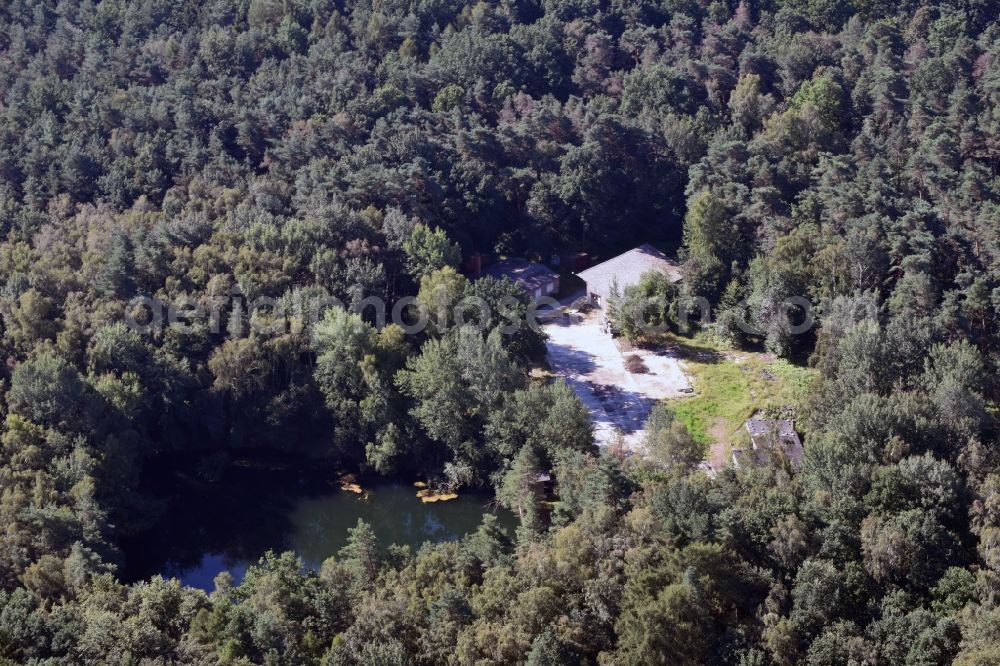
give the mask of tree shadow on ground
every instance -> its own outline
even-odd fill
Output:
[[[591,373],[597,368],[594,355],[582,350],[549,341],[548,345],[548,356],[550,365],[556,365],[575,374],[584,375]]]
[[[558,313],[554,312],[538,311],[537,318],[540,323],[547,326],[569,327],[578,325],[583,322],[586,317],[581,314],[563,311]]]
[[[649,415],[657,400],[637,392],[625,390],[618,386],[592,383],[588,383],[590,388],[601,403],[608,416],[615,421],[621,431],[625,434],[629,434],[644,428]]]
[[[712,347],[689,338],[685,338],[672,333],[668,333],[653,337],[644,338],[631,343],[635,348],[655,353],[662,356],[671,356],[683,360],[691,360],[707,364],[717,364],[727,359],[724,353]]]

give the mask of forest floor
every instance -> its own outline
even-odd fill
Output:
[[[684,395],[690,391],[690,383],[676,355],[669,350],[621,349],[602,325],[600,310],[584,313],[568,311],[544,326],[549,365],[554,373],[564,379],[574,390],[591,413],[595,426],[595,438],[599,446],[608,446],[614,443],[619,432],[623,437],[626,450],[635,451],[642,446],[646,421],[653,406],[659,401]],[[638,356],[646,372],[631,372],[626,369],[626,356]]]

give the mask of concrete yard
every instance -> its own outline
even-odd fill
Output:
[[[627,450],[635,452],[643,446],[644,428],[652,407],[660,400],[682,396],[690,391],[690,384],[678,359],[666,352],[639,350],[632,352],[642,358],[649,372],[642,374],[629,373],[625,368],[625,359],[609,333],[603,330],[599,310],[585,314],[569,312],[554,319],[544,326],[549,363],[553,371],[571,386],[591,413],[595,426],[595,438],[599,446],[607,446],[613,443],[616,432],[622,432]]]

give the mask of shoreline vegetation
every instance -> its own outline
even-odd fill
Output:
[[[239,581],[248,567],[271,551],[293,550],[311,568],[319,569],[324,559],[335,556],[359,518],[367,522],[381,541],[380,550],[386,550],[394,541],[417,550],[425,539],[432,542],[457,538],[474,531],[486,514],[501,516],[505,531],[514,534],[508,515],[498,511],[494,497],[480,492],[463,492],[461,497],[430,503],[422,502],[413,483],[336,472],[316,465],[315,461],[281,459],[264,452],[233,459],[221,469],[217,463],[207,480],[197,459],[186,456],[171,466],[159,465],[154,478],[146,478],[145,485],[160,502],[146,529],[129,536],[123,543],[121,564],[118,571],[124,580],[139,582],[157,574],[176,576],[188,584],[212,591],[212,576],[229,569]],[[420,507],[449,505],[446,512],[427,513]]]

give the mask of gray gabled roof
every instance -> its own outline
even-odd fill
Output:
[[[558,274],[543,265],[518,258],[503,260],[487,269],[482,273],[498,279],[507,278],[514,282],[527,291],[534,292],[537,288],[545,286],[558,279]]]
[[[679,282],[682,278],[681,270],[677,263],[649,244],[644,244],[636,248],[578,273],[579,277],[586,282],[591,292],[605,295],[610,294],[612,284],[616,282],[619,289],[639,283],[642,276],[649,271],[657,271],[667,275],[671,282]]]

